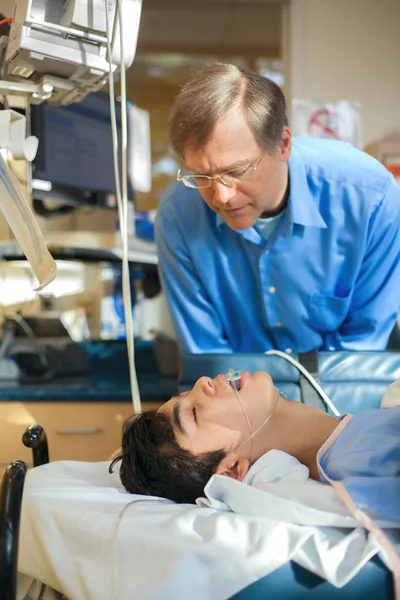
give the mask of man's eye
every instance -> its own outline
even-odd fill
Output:
[[[239,168],[229,172],[228,175],[234,178],[239,178],[241,177],[248,171],[249,167],[247,166],[245,167]]]
[[[231,171],[228,173],[231,177],[238,178],[240,177],[246,172],[247,168],[243,168],[239,169],[234,170],[236,171]]]
[[[192,410],[194,421],[197,425],[197,412],[195,407],[193,407]]]

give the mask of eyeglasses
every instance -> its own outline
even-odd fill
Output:
[[[264,151],[257,159],[248,165],[213,176],[203,175],[181,175],[182,170],[179,169],[176,176],[176,180],[183,182],[186,187],[198,189],[210,187],[212,179],[213,180],[219,179],[222,184],[230,188],[240,181],[247,179],[252,175],[259,165],[264,155]]]

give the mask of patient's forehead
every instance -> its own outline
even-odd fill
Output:
[[[190,389],[183,392],[179,392],[175,394],[171,397],[171,400],[175,399],[179,399],[188,396],[192,391],[192,389]]]
[[[171,409],[172,410],[175,403],[181,398],[188,396],[191,392],[192,391],[191,389],[183,392],[178,392],[175,394],[165,403],[159,408],[158,408],[156,412],[164,412],[169,413]]]

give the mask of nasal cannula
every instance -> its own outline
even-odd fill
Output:
[[[230,385],[233,390],[245,416],[248,428],[250,433],[249,437],[235,447],[234,450],[236,450],[249,441],[250,441],[250,461],[251,463],[253,444],[253,438],[261,429],[268,421],[271,417],[274,411],[277,406],[279,399],[279,392],[275,386],[274,389],[276,393],[276,397],[275,401],[274,406],[270,413],[258,427],[254,430],[253,430],[246,410],[242,402],[239,394],[241,377],[243,376],[244,371],[234,371],[233,369],[229,369],[228,373],[225,376]]]
[[[240,381],[243,375],[244,371],[233,370],[231,367],[225,377],[233,390],[244,414],[250,434],[248,438],[235,447],[235,450],[250,440],[250,461],[251,459],[253,443],[253,438],[269,420],[277,406],[280,395],[278,389],[274,387],[276,394],[276,400],[273,409],[263,422],[254,430],[253,429],[246,410],[242,402],[239,394],[240,386]],[[274,354],[286,359],[304,375],[320,396],[324,402],[331,410],[335,416],[340,416],[340,413],[333,403],[327,395],[306,368],[293,358],[288,356],[284,353],[276,350],[272,350],[265,353],[268,354]]]

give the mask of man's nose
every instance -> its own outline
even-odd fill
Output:
[[[235,196],[235,191],[233,187],[228,187],[218,180],[213,181],[214,191],[214,199],[220,204],[226,204]]]

